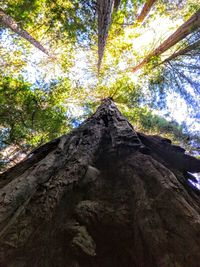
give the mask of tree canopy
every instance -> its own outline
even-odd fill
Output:
[[[199,149],[200,115],[200,82],[199,78],[200,70],[200,3],[189,0],[159,0],[155,1],[131,0],[88,0],[6,0],[0,2],[0,130],[1,166],[11,164],[20,155],[25,154],[35,147],[59,136],[70,129],[80,124],[95,108],[103,98],[111,97],[133,124],[137,130],[164,135],[186,146],[189,151],[198,154]]]

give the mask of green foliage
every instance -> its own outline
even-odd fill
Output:
[[[14,143],[19,144],[25,144],[31,147],[34,147],[58,136],[67,131],[69,127],[66,123],[65,108],[60,104],[63,94],[67,94],[60,88],[49,89],[49,92],[44,92],[38,89],[31,89],[31,85],[24,81],[22,77],[17,79],[5,76],[1,78],[0,87],[0,104],[1,108],[0,112],[1,138],[1,143],[5,145]]]
[[[156,134],[164,136],[170,138],[176,142],[183,142],[186,138],[188,135],[183,134],[183,127],[178,124],[177,122],[173,121],[169,121],[167,120],[163,117],[159,115],[155,114],[147,107],[141,107],[129,108],[129,109],[121,107],[121,110],[122,108],[124,114],[128,117],[129,121],[134,125],[136,130],[150,134]]]
[[[94,27],[94,22],[92,18],[95,11],[91,8],[92,0],[87,3],[84,1],[68,0],[64,1],[60,0],[15,0],[17,1],[9,0],[5,1],[3,6],[6,13],[13,17],[20,25],[22,27],[31,32],[36,38],[42,35],[40,34],[45,34],[45,37],[56,38],[54,41],[55,42],[61,38],[66,41],[66,37],[70,39],[70,42],[74,42],[76,38],[80,36],[81,33],[87,33],[89,27],[91,31]],[[81,15],[79,9],[83,10]]]

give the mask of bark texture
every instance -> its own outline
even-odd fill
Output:
[[[200,10],[199,10],[192,16],[191,16],[189,20],[188,20],[183,24],[171,35],[159,46],[152,52],[140,63],[131,70],[134,72],[135,72],[141,68],[151,60],[152,58],[160,55],[176,44],[180,41],[182,40],[197,29],[200,28]]]
[[[48,55],[49,55],[49,53],[40,43],[25,30],[23,30],[13,18],[5,13],[1,8],[0,10],[0,23],[5,26],[9,28],[17,34],[28,41],[30,43],[36,47],[36,48],[40,50],[44,53]]]
[[[35,150],[28,159],[9,170],[1,176],[0,207],[0,266],[5,267],[63,267],[111,267],[116,266],[123,267],[200,267],[200,206],[199,191],[190,185],[188,181],[192,172],[200,172],[200,161],[186,154],[183,148],[172,145],[170,140],[156,136],[148,136],[141,133],[136,133],[131,125],[120,113],[111,99],[105,99],[95,113],[78,128],[71,132]]]
[[[156,1],[157,0],[147,0],[144,5],[141,12],[136,19],[136,22],[142,23],[150,11]]]
[[[98,24],[98,71],[99,73],[103,57],[107,39],[108,35],[109,27],[111,23],[111,18],[113,10],[114,0],[97,0],[97,4]],[[115,4],[117,5],[116,7],[118,8],[119,1],[116,1]]]

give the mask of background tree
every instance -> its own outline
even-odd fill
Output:
[[[177,29],[175,33],[174,33],[169,37],[158,47],[151,53],[139,64],[133,68],[133,72],[137,71],[139,69],[145,64],[149,62],[152,58],[152,57],[156,57],[163,53],[164,52],[177,43],[197,29],[200,28],[200,11],[198,10],[192,17]]]
[[[152,7],[156,1],[157,0],[147,0],[144,5],[141,12],[136,19],[136,22],[142,23],[150,11]]]
[[[18,26],[16,21],[11,17],[7,15],[4,11],[0,9],[0,23],[1,23],[12,30],[23,38],[25,39],[37,48],[39,49],[46,54],[49,55],[49,52],[34,38],[26,31],[22,29]]]

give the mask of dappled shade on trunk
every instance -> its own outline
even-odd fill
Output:
[[[199,191],[188,182],[188,172],[200,172],[200,160],[185,154],[184,149],[173,145],[169,139],[137,133],[129,122],[119,111],[111,99],[105,99],[94,115],[87,119],[81,126],[70,133],[42,146],[31,153],[29,158],[1,175],[0,242],[0,266],[15,267],[31,266],[44,267],[50,266],[87,267],[91,266],[96,267],[123,266],[148,267],[163,266],[200,267],[200,206]]]

